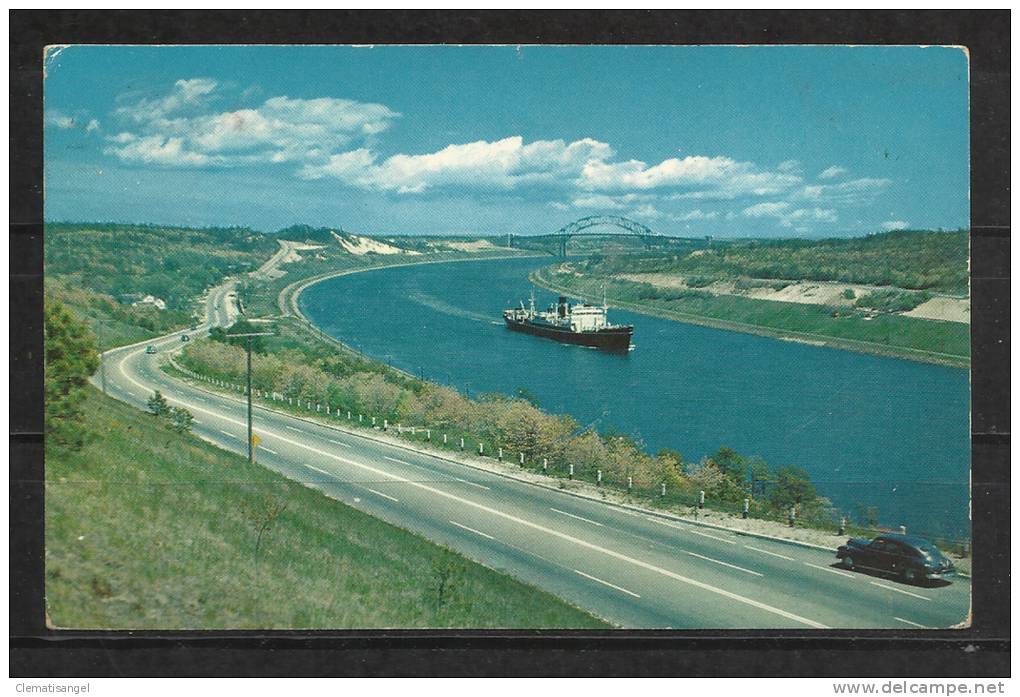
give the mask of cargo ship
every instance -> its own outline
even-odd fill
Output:
[[[584,303],[571,305],[565,296],[560,296],[557,303],[544,312],[536,311],[533,293],[527,309],[522,301],[520,307],[503,310],[503,315],[506,327],[511,330],[551,339],[562,343],[585,346],[615,352],[627,352],[630,348],[630,342],[633,331],[633,325],[611,325],[607,319],[607,307],[604,299],[601,307]]]

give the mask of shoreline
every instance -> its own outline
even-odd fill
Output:
[[[948,354],[941,354],[903,347],[890,347],[865,341],[833,337],[826,335],[779,329],[704,316],[669,311],[625,301],[614,301],[612,305],[625,310],[678,322],[749,334],[818,347],[824,347],[954,368],[970,369],[970,361]],[[540,270],[531,273],[528,278],[531,283],[547,290],[568,294],[586,301],[600,301],[593,296],[549,281],[539,276]]]

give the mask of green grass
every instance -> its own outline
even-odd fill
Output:
[[[841,311],[834,317],[832,307],[751,299],[737,296],[713,295],[702,292],[672,293],[665,291],[657,298],[641,297],[646,285],[614,279],[605,284],[608,298],[620,306],[684,321],[708,320],[701,323],[743,331],[761,330],[765,333],[824,341],[831,339],[844,348],[957,364],[967,364],[970,351],[970,326],[962,323],[942,322],[890,314],[877,315],[868,321],[865,313]],[[544,268],[532,276],[534,281],[556,290],[563,290],[581,297],[600,298],[603,281],[601,277],[558,274]]]
[[[357,511],[305,487],[186,434],[177,433],[153,417],[90,390],[85,406],[88,417],[86,446],[78,452],[49,446],[46,461],[46,589],[48,620],[56,627],[153,629],[459,627],[478,628],[606,627],[602,622],[547,593],[468,560],[458,554]],[[256,575],[254,520],[276,507],[283,507],[275,525],[265,534]],[[447,578],[442,599],[437,591],[441,577]]]

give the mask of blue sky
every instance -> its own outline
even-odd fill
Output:
[[[963,50],[950,48],[864,47],[74,47],[50,52],[45,83],[46,213],[47,220],[147,222],[194,225],[245,225],[269,232],[294,223],[338,227],[361,233],[489,234],[550,232],[577,218],[598,213],[625,215],[662,232],[725,237],[807,237],[859,235],[897,227],[954,228],[968,226],[968,62]]]

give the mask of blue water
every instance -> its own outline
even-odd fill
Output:
[[[969,390],[967,371],[707,328],[611,309],[610,321],[634,324],[634,351],[620,356],[511,332],[502,327],[501,310],[529,296],[528,272],[549,263],[547,258],[437,264],[380,270],[334,278],[308,288],[300,297],[302,311],[319,327],[354,348],[407,371],[474,395],[484,391],[509,393],[526,386],[548,412],[570,413],[581,425],[615,429],[636,436],[649,451],[672,446],[693,462],[725,445],[747,455],[759,455],[775,467],[790,464],[806,468],[821,493],[849,513],[860,503],[877,506],[882,522],[930,536],[968,534]],[[555,300],[551,292],[534,288],[540,308]]]

